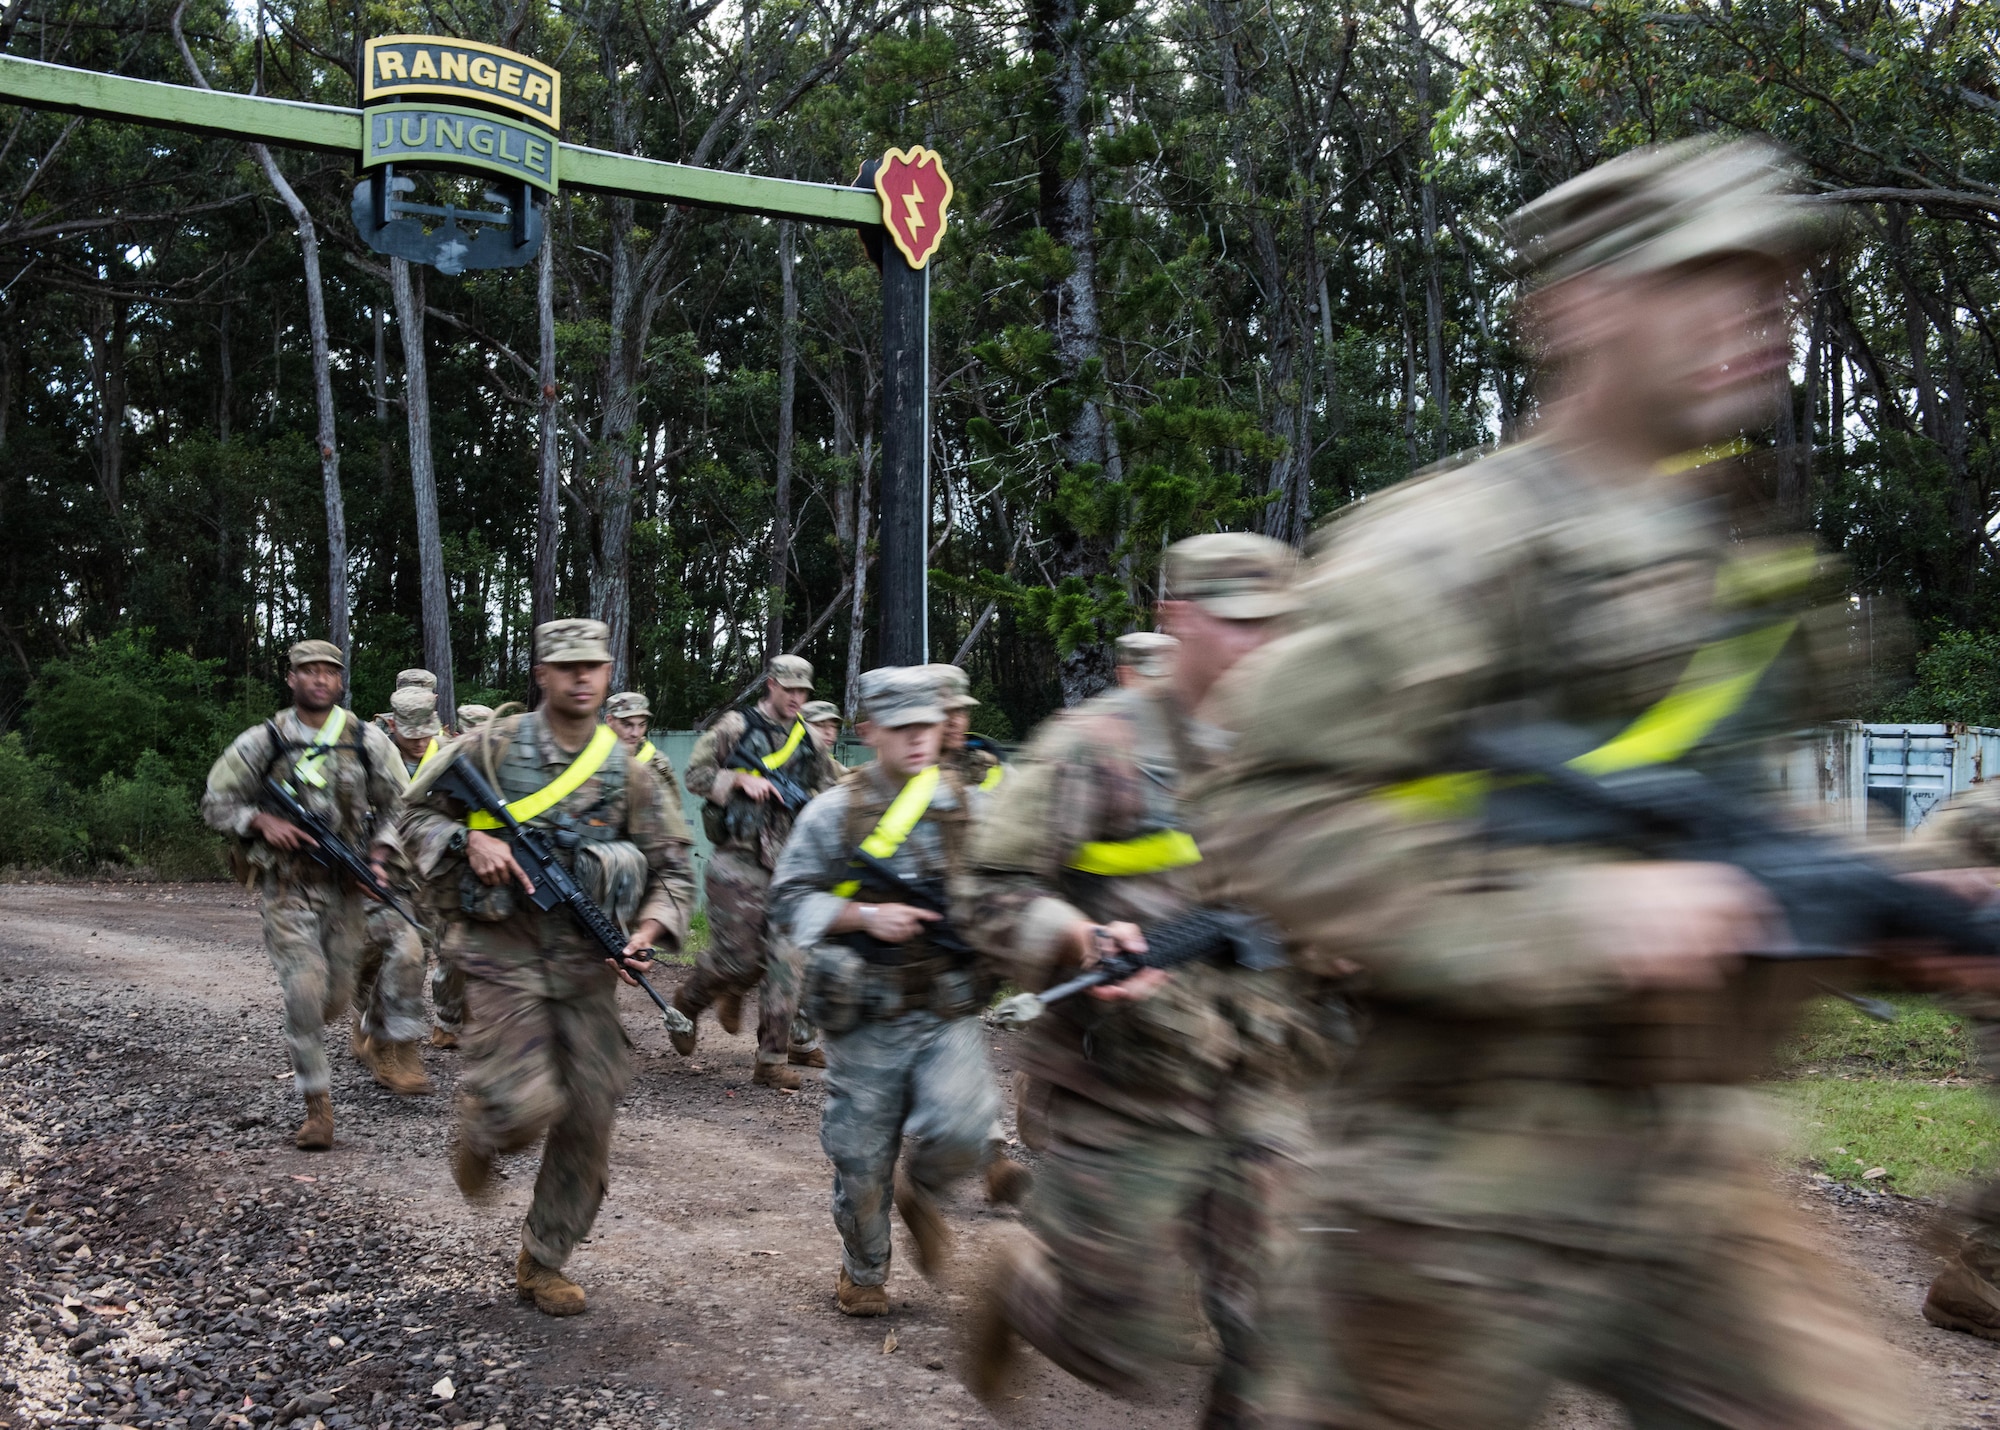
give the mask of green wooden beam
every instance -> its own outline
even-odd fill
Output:
[[[275,145],[360,155],[363,111],[149,81],[0,55],[0,101],[158,126],[213,136],[257,140]],[[881,223],[880,202],[873,190],[772,178],[671,163],[563,143],[557,170],[562,187],[661,201],[840,225],[876,226]]]

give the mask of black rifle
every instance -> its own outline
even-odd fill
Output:
[[[1789,925],[1790,945],[1751,953],[1751,958],[1777,960],[1869,958],[1886,941],[1910,941],[1936,946],[1955,955],[1990,958],[2000,954],[2000,909],[1972,905],[1947,891],[1906,881],[1876,861],[1821,835],[1784,826],[1690,767],[1658,764],[1595,778],[1572,767],[1566,759],[1592,742],[1575,730],[1551,723],[1475,737],[1469,744],[1474,759],[1496,778],[1487,798],[1484,822],[1489,837],[1508,844],[1591,844],[1626,849],[1656,859],[1720,862],[1738,867],[1766,888]]]
[[[463,750],[438,777],[433,787],[471,808],[480,809],[501,823],[518,864],[534,886],[529,901],[544,911],[562,907],[615,965],[635,978],[660,1011],[669,1032],[692,1032],[692,1022],[664,1001],[641,972],[625,967],[627,938],[579,886],[540,834],[520,823],[476,765],[469,750]],[[636,961],[649,962],[653,951],[649,949]]]
[[[410,913],[403,908],[375,873],[372,865],[334,832],[325,821],[305,807],[282,783],[266,773],[263,782],[266,798],[276,806],[274,813],[306,832],[315,843],[300,846],[297,852],[336,875],[345,875],[390,909],[421,934],[423,930]]]
[[[735,761],[747,763],[757,774],[770,783],[780,802],[787,811],[797,814],[814,796],[795,778],[770,767],[762,756],[745,752],[740,741],[735,756]]]
[[[1098,986],[1121,982],[1148,968],[1168,969],[1194,962],[1229,964],[1251,971],[1271,971],[1287,965],[1277,932],[1257,916],[1237,910],[1196,908],[1142,930],[1147,947],[1144,954],[1117,952],[1104,957],[1089,970],[1039,994],[1021,993],[1005,1000],[995,1008],[990,1018],[998,1027],[1020,1027],[1039,1015],[1046,1006]]]
[[[898,873],[884,860],[858,847],[851,855],[851,868],[860,887],[855,897],[867,901],[903,903],[939,914],[940,919],[923,925],[923,940],[958,963],[969,964],[978,958],[976,950],[964,940],[950,921],[948,897],[941,879],[912,880]],[[862,931],[842,937],[868,961],[882,963],[902,962],[901,945],[887,944]]]

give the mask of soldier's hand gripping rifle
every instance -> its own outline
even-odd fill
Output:
[[[1789,926],[1791,944],[1748,954],[1759,960],[1874,958],[1885,943],[1914,942],[1966,957],[2000,957],[2000,908],[1976,906],[1948,892],[1904,880],[1883,865],[1826,837],[1784,826],[1689,767],[1659,764],[1597,777],[1578,770],[1567,759],[1590,742],[1577,731],[1546,723],[1476,737],[1469,743],[1475,760],[1493,777],[1484,819],[1490,837],[1512,844],[1594,844],[1627,849],[1652,858],[1726,863],[1741,869],[1768,891]],[[1891,1006],[1841,993],[1873,1016],[1895,1015]]]
[[[626,966],[626,937],[606,914],[584,892],[539,833],[520,823],[473,761],[470,751],[463,751],[437,779],[433,787],[458,800],[469,809],[479,809],[501,823],[517,863],[533,885],[529,900],[545,912],[561,906],[618,969],[630,975],[656,1005],[669,1032],[686,1034],[694,1029],[689,1019],[661,998],[642,972]],[[649,962],[653,951],[649,949],[634,961]]]
[[[762,756],[743,750],[743,742],[739,740],[732,763],[749,765],[753,771],[770,784],[781,805],[789,812],[796,814],[811,800],[812,794],[798,780],[770,767]]]
[[[393,911],[421,935],[422,928],[377,876],[371,863],[337,835],[326,822],[307,808],[280,782],[267,773],[262,781],[266,798],[275,807],[272,812],[306,832],[312,842],[301,846],[298,852],[336,875],[344,875]]]
[[[1286,961],[1276,932],[1257,916],[1236,910],[1197,908],[1142,930],[1147,948],[1143,955],[1117,951],[1104,957],[1086,971],[1039,994],[1021,993],[1002,1001],[989,1016],[993,1025],[1015,1029],[1035,1019],[1048,1005],[1100,986],[1121,982],[1148,968],[1169,969],[1198,961],[1231,964],[1254,972],[1284,968]]]
[[[921,935],[928,944],[967,966],[977,960],[977,951],[961,936],[950,921],[948,899],[940,881],[913,881],[896,872],[887,862],[864,849],[856,848],[851,857],[859,888],[856,896],[868,901],[901,903],[939,914],[939,919],[925,924]],[[894,960],[896,945],[886,944],[863,931],[848,937],[850,944],[865,958]]]

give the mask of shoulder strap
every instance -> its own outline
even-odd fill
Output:
[[[774,770],[786,764],[799,749],[806,736],[806,728],[802,720],[795,719],[786,737],[779,747],[764,757],[765,768]],[[768,728],[772,727],[769,721],[760,719],[758,723]],[[739,772],[749,773],[754,772],[746,769]]]
[[[886,860],[895,854],[927,812],[943,778],[940,767],[933,765],[911,777],[888,805],[870,833],[858,842],[860,849],[878,859]],[[859,888],[858,880],[846,880],[834,886],[831,892],[841,897],[851,897]]]
[[[338,742],[345,728],[348,714],[346,708],[336,704],[294,765],[293,778],[318,788],[324,788],[326,782],[324,766],[331,747]]]
[[[518,822],[526,823],[551,809],[579,788],[602,768],[618,744],[616,735],[609,725],[599,724],[587,746],[555,779],[535,792],[509,803],[508,808]],[[502,828],[501,821],[482,809],[467,815],[467,828],[484,830]]]

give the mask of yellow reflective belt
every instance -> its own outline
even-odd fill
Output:
[[[600,724],[584,750],[550,783],[519,800],[510,802],[507,807],[517,821],[526,823],[560,803],[600,770],[618,743],[615,732],[607,725]],[[465,821],[467,828],[484,830],[504,827],[502,821],[482,809],[470,813]]]
[[[807,734],[803,721],[795,719],[785,742],[779,749],[764,757],[764,764],[767,769],[774,770],[784,765],[796,752]],[[737,773],[760,773],[752,769],[742,768]]]
[[[889,806],[873,830],[861,843],[861,849],[877,859],[888,859],[896,852],[927,811],[940,783],[939,767],[931,766],[911,777]],[[832,893],[843,898],[850,897],[859,890],[859,880],[848,880],[834,886]]]
[[[294,777],[316,787],[323,788],[326,782],[323,767],[329,753],[328,747],[336,743],[344,731],[347,715],[346,708],[335,705],[307,749],[294,766]]]
[[[1004,764],[995,764],[993,768],[989,770],[979,783],[978,788],[984,791],[990,791],[998,787],[1004,777],[1005,769]]]
[[[439,740],[434,736],[430,740],[426,750],[419,762],[417,769],[419,773],[438,755],[440,747]]]
[[[1729,717],[1740,710],[1796,630],[1797,622],[1789,619],[1706,645],[1697,650],[1675,688],[1609,741],[1567,762],[1571,768],[1596,777],[1681,759]],[[1482,770],[1439,774],[1388,786],[1378,796],[1398,805],[1414,817],[1461,817],[1475,813],[1491,785],[1491,776]]]
[[[634,757],[636,761],[643,764],[651,761],[656,752],[653,743],[647,738],[635,753]]]
[[[1124,877],[1159,873],[1201,862],[1201,854],[1193,838],[1181,830],[1162,830],[1123,841],[1089,842],[1078,846],[1067,867],[1081,872],[1112,877]]]

